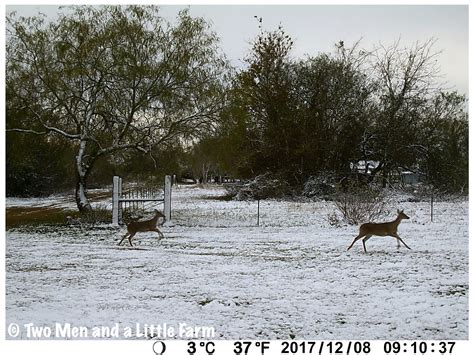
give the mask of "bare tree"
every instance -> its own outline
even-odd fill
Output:
[[[416,163],[416,152],[413,148],[417,141],[417,134],[424,108],[429,104],[430,100],[440,88],[439,79],[439,69],[436,62],[439,52],[434,51],[435,40],[431,39],[423,43],[417,42],[410,48],[400,46],[400,40],[388,47],[382,46],[372,53],[373,63],[373,75],[378,88],[376,101],[378,109],[372,130],[366,132],[363,145],[363,154],[366,159],[376,160],[380,162],[371,175],[381,173],[385,177],[391,170],[400,166],[408,167]],[[371,156],[367,156],[367,152],[372,152]]]
[[[7,118],[9,109],[20,108],[28,113],[21,121],[7,122],[7,131],[40,134],[56,134],[69,140],[75,147],[76,200],[79,211],[87,211],[91,209],[87,196],[87,179],[98,158],[131,149],[148,152],[155,146],[179,139],[191,138],[212,125],[216,114],[220,110],[223,79],[228,64],[217,49],[218,39],[203,19],[190,17],[187,11],[180,12],[176,25],[171,25],[159,16],[159,8],[151,6],[108,6],[100,7],[83,6],[68,8],[55,22],[47,22],[43,17],[17,18],[14,13],[7,16],[8,25],[6,56]]]
[[[421,96],[425,96],[439,89],[439,85],[433,80],[439,77],[439,68],[436,63],[438,57],[441,52],[432,50],[437,40],[431,39],[423,43],[417,42],[409,48],[401,47],[399,40],[392,45],[387,47],[381,45],[379,49],[373,52],[375,58],[374,67],[378,76],[380,87],[384,98],[390,102],[394,111],[401,108],[405,100],[413,99]]]

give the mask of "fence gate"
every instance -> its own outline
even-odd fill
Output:
[[[112,208],[112,225],[118,226],[121,222],[123,209],[127,207],[132,208],[142,204],[143,207],[146,202],[160,202],[164,204],[165,223],[169,223],[171,219],[171,187],[172,181],[170,175],[165,176],[164,189],[137,188],[128,190],[125,193],[122,189],[122,178],[118,176],[113,177]]]

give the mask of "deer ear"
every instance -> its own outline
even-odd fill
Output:
[[[400,214],[402,212],[398,209],[397,208],[397,213]]]

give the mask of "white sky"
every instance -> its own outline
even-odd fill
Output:
[[[443,77],[442,81],[447,83],[448,88],[468,95],[468,5],[231,5],[190,5],[191,15],[203,17],[210,21],[214,30],[221,39],[221,47],[234,66],[240,66],[250,47],[250,43],[259,32],[258,24],[254,16],[262,17],[264,29],[273,30],[280,24],[295,41],[292,57],[302,57],[335,50],[333,45],[342,39],[348,47],[362,38],[362,46],[369,49],[378,44],[390,45],[400,38],[403,45],[410,46],[417,41],[424,42],[431,38],[438,39],[433,50],[442,52],[439,58],[439,63]],[[41,11],[53,19],[58,10],[57,6],[32,5],[22,6],[6,6],[6,12],[14,10],[20,15],[31,16]],[[187,5],[163,5],[161,15],[172,21],[179,10]]]

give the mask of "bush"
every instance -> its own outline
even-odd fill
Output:
[[[289,185],[283,180],[268,173],[261,175],[241,185],[234,185],[227,188],[230,194],[237,200],[254,200],[270,198],[276,198],[285,196],[289,190]]]
[[[326,200],[331,199],[336,192],[335,178],[333,174],[329,172],[324,172],[316,176],[311,176],[305,183],[303,187],[303,196],[310,198],[318,197]]]
[[[357,225],[361,223],[372,222],[386,215],[388,211],[386,207],[386,197],[381,190],[373,188],[354,188],[344,192],[337,193],[335,201],[335,206],[342,216],[343,221],[352,225]],[[334,220],[334,215],[330,217]]]

